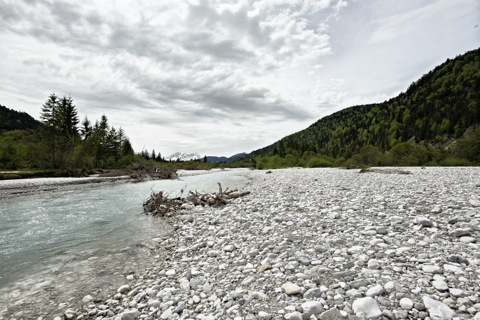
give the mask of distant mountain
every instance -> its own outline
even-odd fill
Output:
[[[239,160],[246,157],[249,154],[245,153],[238,153],[240,154],[236,154],[230,157],[226,157],[222,156],[221,157],[213,156],[207,156],[207,162],[216,163],[225,163],[232,162],[236,160]]]
[[[13,110],[1,105],[0,106],[0,132],[4,131],[17,130],[36,129],[40,127],[41,123],[26,113]]]
[[[205,157],[195,152],[193,153],[189,153],[177,152],[165,158],[165,160],[170,161],[184,161],[197,160],[201,160]]]
[[[278,155],[285,158],[289,154],[298,159],[307,151],[335,158],[349,158],[364,146],[371,145],[384,153],[399,144],[407,141],[437,148],[444,148],[464,135],[468,128],[480,126],[480,49],[476,49],[448,60],[411,84],[405,92],[387,101],[380,103],[349,107],[319,120],[306,129],[283,138],[273,144],[250,153],[252,157]]]

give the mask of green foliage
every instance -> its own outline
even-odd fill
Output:
[[[383,154],[377,147],[370,145],[366,145],[360,148],[359,153],[353,155],[351,159],[350,163],[354,164],[358,166],[377,166],[382,164],[385,162],[385,158]]]
[[[425,164],[428,160],[428,152],[426,148],[422,146],[418,146],[411,143],[406,142],[404,143],[400,143],[396,145],[388,152],[387,157],[387,164],[395,166],[416,166]]]
[[[36,145],[35,136],[32,130],[14,130],[12,131],[8,131],[0,135],[0,168],[9,169],[20,169],[29,167],[28,158],[35,157],[35,156],[32,152],[33,147]]]
[[[288,136],[269,146],[251,153],[251,157],[269,156],[290,154],[294,155],[300,166],[307,166],[313,155],[322,154],[337,159],[343,158],[361,164],[386,165],[383,155],[396,146],[408,141],[424,146],[419,149],[409,149],[405,146],[394,149],[388,160],[390,164],[407,165],[415,165],[427,163],[438,163],[447,156],[443,151],[435,152],[429,148],[445,149],[451,139],[459,139],[468,128],[480,124],[480,49],[476,49],[440,65],[417,81],[411,84],[405,93],[382,103],[350,107],[323,118],[304,130]],[[477,152],[468,153],[466,144],[474,144],[473,139],[459,143],[455,156],[464,158],[471,162],[478,163]],[[380,153],[366,154],[368,150],[360,150],[366,145],[377,149]],[[411,154],[404,156],[399,153],[401,148],[407,149]],[[445,144],[437,143],[442,140]]]
[[[333,162],[329,161],[327,158],[323,157],[315,157],[317,156],[310,158],[307,163],[307,167],[311,168],[326,167],[331,167],[333,164]]]
[[[61,174],[76,175],[93,168],[113,168],[131,165],[137,160],[130,142],[121,128],[117,129],[108,125],[108,118],[104,115],[92,126],[87,117],[83,120],[79,129],[78,113],[71,97],[60,98],[52,93],[42,107],[41,116],[42,121],[37,130],[16,130],[0,133],[0,168],[7,169],[37,168],[50,169]]]
[[[476,128],[472,128],[468,133],[467,131],[464,137],[458,140],[455,145],[453,152],[455,157],[467,160],[469,162],[477,164],[480,164],[480,127]]]
[[[40,159],[43,163],[42,168],[64,169],[74,166],[75,159],[72,158],[73,152],[80,139],[77,126],[79,121],[78,118],[76,108],[73,104],[73,100],[69,97],[58,98],[53,92],[48,98],[42,108],[41,117],[43,126],[40,131],[42,147],[37,149]]]
[[[467,160],[468,159],[453,157],[455,156],[448,156],[440,162],[440,165],[445,166],[471,166],[473,163]]]
[[[297,166],[298,162],[296,158],[292,154],[288,154],[285,158],[285,165],[288,167],[293,167]]]

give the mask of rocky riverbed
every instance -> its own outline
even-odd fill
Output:
[[[394,170],[360,173],[356,170],[328,169],[298,169],[276,170],[269,174],[264,171],[254,171],[249,174],[252,181],[246,188],[252,193],[220,209],[185,206],[181,215],[169,219],[175,230],[167,236],[153,240],[150,246],[156,250],[149,267],[144,270],[126,268],[124,284],[115,291],[100,297],[86,293],[80,308],[73,302],[65,302],[56,319],[236,319],[344,319],[348,318],[421,319],[480,319],[480,168],[408,168],[409,174],[399,174]]]

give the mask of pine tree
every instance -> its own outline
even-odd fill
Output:
[[[58,104],[58,128],[61,134],[66,137],[71,138],[79,138],[78,125],[79,121],[77,112],[76,107],[73,103],[72,97],[63,97]]]
[[[43,158],[45,162],[47,162],[48,166],[55,168],[57,163],[56,158],[56,149],[57,141],[56,137],[57,113],[57,109],[59,98],[53,92],[48,98],[48,99],[42,107],[42,109],[40,117],[43,124],[42,133],[43,140],[45,144],[46,154]]]
[[[87,117],[86,115],[85,117],[81,124],[80,133],[80,134],[84,141],[85,140],[89,138],[91,134],[93,129],[90,121]]]

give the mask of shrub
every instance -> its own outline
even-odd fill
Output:
[[[312,157],[307,163],[307,167],[311,168],[324,167],[330,167],[332,166],[332,162],[324,158],[316,157]]]
[[[440,162],[440,165],[445,166],[471,166],[472,164],[471,162],[466,159],[449,156]]]

